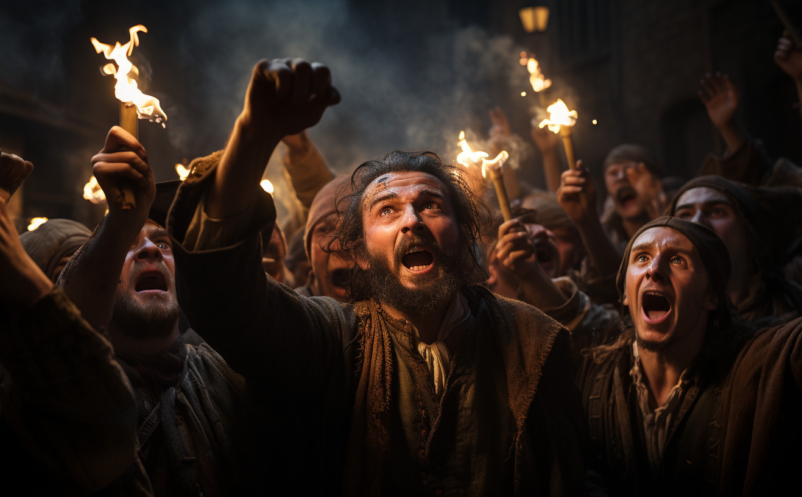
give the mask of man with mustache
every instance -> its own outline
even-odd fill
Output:
[[[796,320],[784,326],[757,332],[731,321],[726,292],[731,269],[727,246],[710,230],[702,225],[671,217],[661,217],[643,226],[633,237],[626,250],[617,281],[629,326],[613,343],[592,349],[585,357],[579,379],[596,454],[612,495],[767,495],[783,493],[795,483],[802,432],[799,421],[802,410],[802,321]]]
[[[109,210],[90,240],[73,257],[62,272],[59,283],[94,328],[107,330],[117,359],[127,376],[136,397],[138,411],[137,454],[143,470],[137,476],[152,487],[154,495],[228,495],[255,494],[264,488],[263,476],[274,480],[273,488],[282,488],[283,477],[277,455],[256,448],[269,441],[260,434],[270,424],[267,416],[257,421],[261,399],[251,395],[243,378],[230,369],[222,358],[206,345],[188,345],[179,331],[180,310],[176,296],[175,265],[171,240],[164,227],[166,215],[179,181],[155,184],[145,149],[135,138],[118,126],[109,131],[104,149],[92,159],[93,171],[109,202]],[[136,207],[123,211],[120,200],[121,188],[130,188],[135,195]],[[259,253],[257,270],[264,276]]]
[[[179,298],[190,321],[241,375],[268,390],[291,422],[299,446],[301,460],[329,480],[317,479],[321,493],[353,495],[407,495],[459,493],[465,495],[585,494],[584,430],[579,399],[571,377],[569,332],[531,306],[498,297],[470,283],[477,267],[473,241],[480,235],[480,216],[467,185],[433,154],[394,152],[379,161],[365,162],[355,171],[336,235],[337,249],[350,253],[355,262],[350,281],[351,306],[326,297],[303,297],[263,276],[259,264],[257,232],[276,218],[271,197],[257,187],[269,155],[282,137],[318,123],[326,107],[340,101],[327,68],[296,59],[261,61],[254,70],[243,108],[220,163],[187,179],[178,192],[168,223],[179,269]],[[236,298],[236,306],[219,307],[216,303]]]

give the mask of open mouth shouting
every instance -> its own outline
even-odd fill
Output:
[[[539,264],[546,275],[551,278],[555,278],[556,266],[555,262],[557,258],[554,249],[547,240],[537,239],[534,242],[534,246],[537,263]]]
[[[411,272],[417,274],[423,274],[430,270],[434,265],[434,255],[427,249],[422,249],[418,247],[410,248],[406,254],[402,257],[401,261],[404,267]]]
[[[167,279],[161,271],[154,269],[152,270],[147,270],[142,272],[137,279],[135,290],[138,293],[147,293],[168,292],[168,286]]]
[[[672,306],[668,297],[663,293],[659,291],[645,291],[641,297],[641,310],[644,320],[649,324],[654,325],[659,324],[667,320],[672,310]]]
[[[628,185],[624,185],[616,191],[615,197],[619,205],[623,207],[629,207],[636,203],[637,196],[637,192],[632,186]]]

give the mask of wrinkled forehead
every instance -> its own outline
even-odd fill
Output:
[[[733,204],[729,197],[722,191],[708,187],[696,187],[685,191],[678,199],[676,203],[677,206],[700,204],[723,203],[733,205]]]
[[[697,254],[697,250],[693,243],[683,234],[675,229],[663,226],[648,229],[639,235],[634,241],[632,245],[631,255],[640,251],[652,251],[672,249],[679,249],[695,255]]]
[[[398,173],[388,173],[380,176],[370,183],[363,194],[361,201],[363,208],[368,208],[373,202],[386,196],[395,197],[402,197],[407,196],[414,198],[425,192],[431,192],[449,199],[448,189],[445,184],[431,174],[420,172],[400,172]]]

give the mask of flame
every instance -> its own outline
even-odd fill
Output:
[[[94,176],[92,176],[90,180],[85,184],[83,192],[83,198],[90,201],[94,204],[98,204],[104,202],[106,198],[104,193]]]
[[[175,169],[181,181],[183,181],[187,178],[191,171],[191,170],[180,163],[175,164]]]
[[[160,124],[164,127],[167,116],[161,108],[157,98],[144,94],[139,90],[136,81],[129,78],[129,74],[138,75],[138,69],[127,59],[132,53],[134,47],[139,45],[138,32],[148,32],[142,24],[129,28],[130,38],[128,43],[122,45],[118,42],[113,46],[102,43],[92,36],[91,41],[98,53],[102,52],[107,59],[114,60],[117,64],[116,69],[113,63],[106,64],[103,68],[103,72],[108,75],[113,75],[117,81],[115,88],[115,97],[123,103],[131,103],[137,107],[137,114],[140,119],[146,119]]]
[[[27,228],[28,231],[33,231],[39,228],[40,226],[48,221],[48,217],[36,217],[31,219],[30,223]]]
[[[274,191],[274,187],[272,183],[268,180],[267,179],[263,179],[260,183],[260,185],[265,192],[272,194]]]
[[[552,83],[550,79],[546,79],[542,73],[539,64],[535,58],[529,57],[526,63],[527,70],[530,74],[530,82],[535,92],[539,92],[550,87]]]
[[[457,162],[461,164],[467,168],[471,166],[480,164],[484,159],[488,157],[487,153],[479,151],[474,152],[470,147],[465,139],[465,134],[462,130],[459,135],[459,140],[458,145],[461,147],[462,151],[457,157]]]
[[[547,109],[550,115],[548,119],[544,119],[539,125],[540,129],[548,125],[549,130],[555,133],[555,134],[559,132],[561,126],[573,126],[576,122],[578,115],[576,110],[569,111],[564,102],[560,98],[558,101],[548,107]]]

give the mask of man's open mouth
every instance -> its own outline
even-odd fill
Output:
[[[427,270],[433,265],[434,257],[432,253],[427,250],[412,249],[405,255],[404,255],[401,262],[409,271],[421,273]]]
[[[351,271],[345,267],[341,269],[335,269],[331,274],[331,280],[333,285],[340,288],[349,288],[350,284]]]
[[[671,310],[671,304],[668,298],[662,293],[655,291],[646,291],[641,298],[641,306],[644,317],[649,324],[657,324],[663,322],[668,316]]]
[[[544,241],[535,241],[534,245],[537,262],[549,277],[554,277],[554,255],[548,243]]]
[[[160,271],[147,271],[138,278],[135,288],[135,292],[158,291],[168,291],[168,287],[166,279]]]
[[[626,185],[619,188],[616,192],[616,198],[620,206],[625,206],[630,202],[635,202],[637,195],[637,193],[633,187],[628,185]]]

